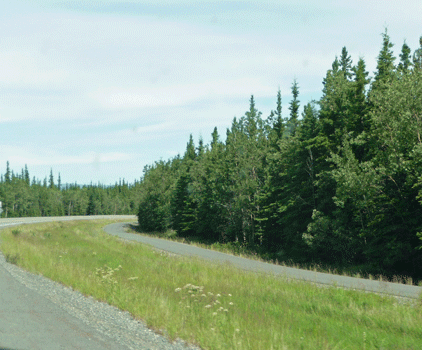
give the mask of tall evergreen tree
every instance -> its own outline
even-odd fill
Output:
[[[185,237],[193,235],[195,232],[195,222],[196,217],[195,212],[196,206],[191,195],[191,185],[192,179],[189,173],[183,173],[179,178],[176,183],[176,185],[171,206],[172,214],[172,219],[173,227],[176,231],[179,236]]]
[[[422,35],[420,38],[420,45],[418,49],[416,50],[415,51],[413,57],[413,64],[416,70],[418,70],[422,69]]]
[[[394,45],[391,43],[390,38],[387,32],[386,28],[385,31],[382,35],[383,42],[382,44],[382,48],[377,58],[377,66],[374,78],[374,81],[372,85],[372,89],[376,89],[383,86],[394,78],[395,64],[394,66],[395,58],[392,49]]]
[[[352,77],[352,62],[351,58],[348,54],[346,47],[344,47],[343,46],[339,64],[340,65],[340,69],[343,73],[345,78],[347,79],[351,79]]]
[[[6,183],[10,183],[11,181],[11,173],[9,165],[9,161],[7,161],[6,166],[5,181]]]
[[[195,147],[193,139],[192,134],[190,134],[189,142],[187,143],[187,147],[184,155],[184,159],[193,161],[196,157],[196,154]]]
[[[25,163],[24,176],[25,181],[29,186],[30,182],[30,178],[28,168],[26,164]]]
[[[258,134],[258,129],[262,127],[261,112],[260,112],[256,109],[255,104],[254,96],[252,95],[251,94],[250,102],[250,106],[249,110],[245,113],[245,119],[243,125],[245,132],[250,139],[255,141]]]
[[[205,148],[204,143],[202,137],[200,137],[197,150],[198,157],[200,160],[203,156],[205,152]]]
[[[294,137],[296,130],[298,123],[299,111],[300,105],[300,101],[298,100],[299,92],[299,87],[296,79],[294,79],[291,89],[293,98],[290,102],[289,107],[290,113],[290,117],[288,122],[290,129],[290,135]]]
[[[348,81],[343,71],[339,69],[340,65],[336,56],[336,58],[332,65],[332,69],[327,71],[326,76],[323,81],[323,94],[319,102],[320,108],[319,116],[321,124],[321,142],[324,143],[327,150],[327,157],[330,152],[337,152],[337,147],[341,145],[344,134],[347,132],[347,123],[348,125],[351,110],[350,105],[350,99],[351,95],[350,90],[352,86],[352,82]]]
[[[408,72],[411,66],[411,59],[410,61],[411,55],[411,50],[409,46],[404,41],[400,55],[400,62],[398,66],[398,70],[402,73],[404,74]]]
[[[273,127],[276,133],[277,140],[279,140],[283,137],[285,129],[285,127],[282,115],[282,100],[280,87],[277,92],[277,103],[275,113],[275,118],[274,122]]]
[[[351,98],[352,118],[349,124],[349,131],[353,132],[353,136],[357,136],[364,131],[368,131],[370,126],[369,118],[367,114],[368,110],[368,103],[366,93],[367,86],[370,82],[370,79],[368,77],[369,74],[366,70],[366,65],[364,59],[360,58],[356,66],[352,68],[354,78],[354,82],[351,93],[352,94]]]
[[[218,132],[217,127],[215,127],[212,134],[211,149],[214,149],[217,145],[219,142],[219,136]]]
[[[271,111],[266,121],[267,127],[267,135],[271,144],[275,150],[278,146],[278,141],[282,139],[285,132],[285,124],[282,115],[282,102],[281,91],[279,87],[277,94],[276,109]]]
[[[55,187],[53,173],[51,168],[50,172],[49,181],[49,188],[51,189]]]

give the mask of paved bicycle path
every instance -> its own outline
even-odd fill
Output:
[[[162,250],[182,255],[187,255],[196,256],[217,262],[224,263],[228,263],[245,270],[287,276],[285,277],[327,285],[333,285],[347,288],[387,294],[400,297],[416,299],[422,294],[422,287],[379,281],[336,275],[305,270],[277,265],[248,259],[181,243],[126,232],[127,223],[116,223],[108,225],[104,228],[105,232],[126,239],[148,244]]]

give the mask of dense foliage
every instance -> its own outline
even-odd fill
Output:
[[[93,185],[94,184],[80,186],[76,184],[61,185],[60,173],[56,184],[51,170],[48,181],[46,177],[42,182],[34,178],[30,180],[29,172],[27,167],[17,174],[10,170],[9,163],[7,162],[6,174],[0,178],[0,199],[2,203],[2,217],[52,216],[73,215],[103,215],[126,214],[135,214],[138,208],[140,186],[138,182],[131,186],[123,180],[113,186]]]
[[[274,111],[265,120],[257,109],[252,95],[249,110],[239,119],[234,119],[223,143],[215,128],[210,145],[206,145],[200,140],[197,148],[191,136],[184,155],[167,161],[160,161],[146,168],[140,186],[139,225],[146,232],[175,229],[178,235],[212,241],[235,242],[262,249],[278,259],[293,259],[299,262],[315,261],[335,264],[371,266],[381,271],[390,271],[421,277],[422,253],[420,249],[422,245],[422,46],[411,55],[411,49],[404,43],[400,57],[400,63],[396,65],[389,36],[385,31],[374,77],[370,80],[363,58],[354,65],[345,47],[323,79],[322,99],[305,104],[300,118],[299,84],[294,80],[288,118],[282,118],[281,95],[279,90]]]

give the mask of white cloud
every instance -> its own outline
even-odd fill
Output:
[[[199,82],[193,82],[189,84],[172,85],[157,87],[149,87],[128,89],[124,87],[118,88],[101,88],[94,92],[88,95],[102,107],[107,109],[112,108],[122,109],[129,108],[142,108],[174,106],[180,106],[189,104],[199,100],[211,100],[225,98],[236,98],[244,96],[248,96],[253,93],[258,96],[274,94],[274,87],[266,85],[261,79],[250,77],[224,80],[223,79]]]
[[[127,161],[133,159],[136,155],[122,152],[106,152],[102,153],[96,152],[86,152],[79,154],[72,155],[60,154],[59,152],[43,147],[29,149],[29,148],[20,146],[0,145],[2,152],[0,159],[1,164],[5,164],[7,160],[15,167],[23,167],[26,163],[28,166],[32,165],[69,165],[92,164],[108,163],[118,161]]]
[[[43,62],[40,57],[32,52],[23,50],[13,50],[9,51],[2,51],[0,54],[0,85],[34,87],[57,86],[65,82],[70,75],[70,72],[63,69],[52,67],[50,67]]]

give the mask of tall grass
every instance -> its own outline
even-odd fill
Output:
[[[384,270],[380,270],[379,266],[374,266],[369,264],[357,265],[351,265],[312,263],[298,263],[291,259],[286,259],[286,257],[281,256],[277,254],[271,254],[262,249],[262,247],[255,245],[250,245],[239,242],[228,242],[224,243],[204,240],[200,237],[178,237],[176,231],[170,229],[164,232],[154,232],[146,233],[140,231],[138,225],[129,225],[127,229],[128,232],[139,234],[149,237],[154,237],[191,245],[224,253],[260,261],[313,271],[347,276],[359,278],[373,279],[377,280],[410,285],[415,285],[422,286],[422,280],[418,279],[414,280],[410,276],[393,273]]]
[[[77,221],[71,222],[41,224],[20,226],[18,235],[13,234],[11,228],[0,232],[2,242],[0,248],[6,256],[15,257],[13,262],[33,272],[40,273],[84,293],[128,311],[135,317],[144,320],[149,327],[165,334],[171,339],[180,338],[206,349],[403,349],[422,349],[422,308],[419,303],[402,305],[393,298],[332,287],[320,288],[309,283],[247,272],[225,264],[215,264],[190,257],[183,257],[162,252],[141,244],[123,241],[104,233],[101,228],[105,225],[105,221]]]

